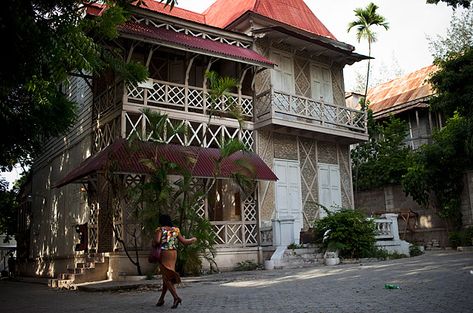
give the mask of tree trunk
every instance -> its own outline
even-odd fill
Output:
[[[368,87],[369,82],[370,70],[371,52],[371,41],[369,40],[368,39],[369,53],[368,57],[369,55],[367,70],[366,82],[365,89],[364,97],[365,99],[365,106],[367,106],[367,98],[366,100]]]

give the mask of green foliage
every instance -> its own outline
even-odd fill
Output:
[[[0,234],[6,234],[6,240],[9,241],[11,237],[15,235],[17,231],[17,226],[18,204],[17,199],[18,189],[8,190],[8,182],[2,178],[0,180]]]
[[[453,53],[460,53],[468,49],[473,46],[473,7],[470,7],[468,10],[456,12],[452,16],[446,35],[442,36],[438,35],[433,38],[429,38],[429,48],[431,51],[434,59],[444,60]]]
[[[473,227],[469,227],[464,229],[451,232],[450,231],[449,237],[449,241],[450,247],[454,248],[454,249],[460,246],[469,246],[473,245]]]
[[[339,250],[339,255],[348,258],[357,258],[370,256],[374,250],[375,238],[375,226],[373,221],[369,220],[359,211],[344,209],[334,213],[327,211],[329,215],[319,220],[315,220],[314,227],[316,234],[316,239],[318,243],[322,243],[325,248],[332,251]]]
[[[418,256],[424,254],[424,253],[420,248],[418,245],[411,245],[409,248],[410,255],[411,257]]]
[[[259,265],[253,261],[251,260],[244,260],[246,261],[238,262],[236,268],[235,266],[235,271],[250,271],[255,270],[259,268]]]
[[[357,32],[356,34],[358,42],[362,39],[366,39],[368,43],[369,57],[371,57],[371,44],[377,41],[376,33],[373,31],[373,27],[377,26],[384,27],[387,31],[389,28],[389,24],[382,15],[378,14],[377,11],[379,7],[372,2],[367,5],[367,8],[358,8],[354,10],[356,18],[357,19],[349,23],[347,31],[348,33],[352,28],[356,27]],[[370,59],[368,59],[366,80],[364,97],[366,97],[369,84],[370,68]]]
[[[438,4],[439,2],[443,2],[450,6],[451,6],[454,8],[460,7],[469,8],[471,4],[471,0],[428,0],[425,2],[432,4]]]
[[[463,174],[465,169],[472,165],[471,160],[466,155],[465,146],[465,142],[468,131],[469,124],[466,119],[457,115],[447,121],[446,126],[433,134],[433,140],[432,144],[423,146],[414,153],[412,166],[411,164],[402,180],[402,185],[404,190],[407,194],[412,196],[415,201],[424,206],[432,205],[437,208],[440,216],[450,222],[453,227],[461,226],[460,197],[463,187]]]
[[[355,190],[363,190],[376,188],[391,184],[399,184],[403,176],[406,172],[411,160],[411,151],[403,142],[408,130],[407,124],[398,118],[392,117],[380,124],[374,121],[371,110],[368,110],[368,121],[369,141],[358,145],[351,153],[354,184]]]
[[[68,78],[72,75],[87,77],[98,74],[107,69],[114,71],[127,80],[140,81],[146,79],[147,73],[145,67],[134,63],[125,63],[120,51],[104,47],[117,36],[116,26],[127,19],[126,10],[133,1],[129,0],[109,0],[105,3],[110,6],[101,17],[93,18],[85,17],[84,10],[87,2],[74,0],[11,0],[4,3],[0,12],[0,36],[6,44],[0,63],[0,132],[9,134],[0,142],[0,169],[10,169],[16,163],[28,164],[41,150],[44,140],[65,133],[75,120],[76,105],[69,100],[66,93],[59,86],[68,86]]]
[[[292,250],[301,248],[304,246],[301,244],[292,243],[290,244],[289,244],[287,248]]]
[[[473,107],[472,103],[473,95],[473,46],[461,52],[449,54],[445,60],[437,60],[436,64],[440,67],[440,70],[433,74],[429,81],[436,92],[436,96],[431,101],[432,110],[439,111],[451,116],[456,112],[465,117],[473,120]]]

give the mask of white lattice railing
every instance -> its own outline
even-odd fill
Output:
[[[252,221],[212,221],[211,223],[215,233],[216,245],[226,247],[243,247],[256,246],[258,245],[257,232],[257,227],[256,222]]]
[[[257,210],[257,204],[254,196],[249,196],[242,202],[242,219],[239,221],[210,221],[211,224],[215,233],[216,245],[222,247],[244,247],[257,246],[258,244]]]
[[[393,239],[394,237],[392,230],[393,220],[389,219],[379,218],[381,219],[375,219],[373,220],[375,224],[375,234],[376,232],[375,238],[378,240]]]
[[[253,130],[228,127],[224,125],[208,125],[204,122],[192,122],[185,120],[176,120],[168,118],[166,121],[166,131],[158,136],[161,141],[167,143],[177,143],[185,146],[220,147],[225,140],[237,138],[243,142],[249,150],[253,151],[254,145]],[[123,126],[124,130],[124,136],[128,139],[132,136],[136,135],[142,140],[149,140],[152,134],[150,131],[152,128],[148,119],[144,113],[123,112],[125,121]]]
[[[168,107],[179,111],[203,113],[204,114],[209,114],[211,110],[224,114],[229,113],[235,108],[239,108],[243,116],[248,119],[252,119],[253,115],[253,100],[252,96],[242,95],[232,93],[227,97],[223,97],[213,104],[208,93],[202,87],[198,87],[156,80],[152,80],[152,88],[147,88],[129,84],[126,88],[125,95],[125,102],[147,106],[153,106]]]
[[[270,89],[256,96],[255,105],[256,109],[255,116],[256,122],[263,121],[273,117],[291,120],[296,120],[300,122],[310,123],[328,127],[335,127],[344,128],[348,130],[360,132],[366,132],[366,113],[346,107],[328,104],[309,98],[290,94]]]

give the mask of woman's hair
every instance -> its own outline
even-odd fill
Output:
[[[173,225],[172,221],[170,216],[166,214],[163,214],[159,216],[159,222],[160,226],[168,226],[172,227]]]

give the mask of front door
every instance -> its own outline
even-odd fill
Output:
[[[299,161],[278,159],[274,161],[275,173],[279,180],[276,183],[276,218],[289,216],[294,218],[294,242],[299,244],[300,231],[303,225],[302,213],[301,190],[301,183]]]
[[[319,199],[319,203],[327,209],[332,212],[340,210],[341,206],[341,196],[340,173],[339,166],[332,164],[327,164],[319,163],[318,167]],[[322,218],[328,214],[321,208],[319,217]]]

